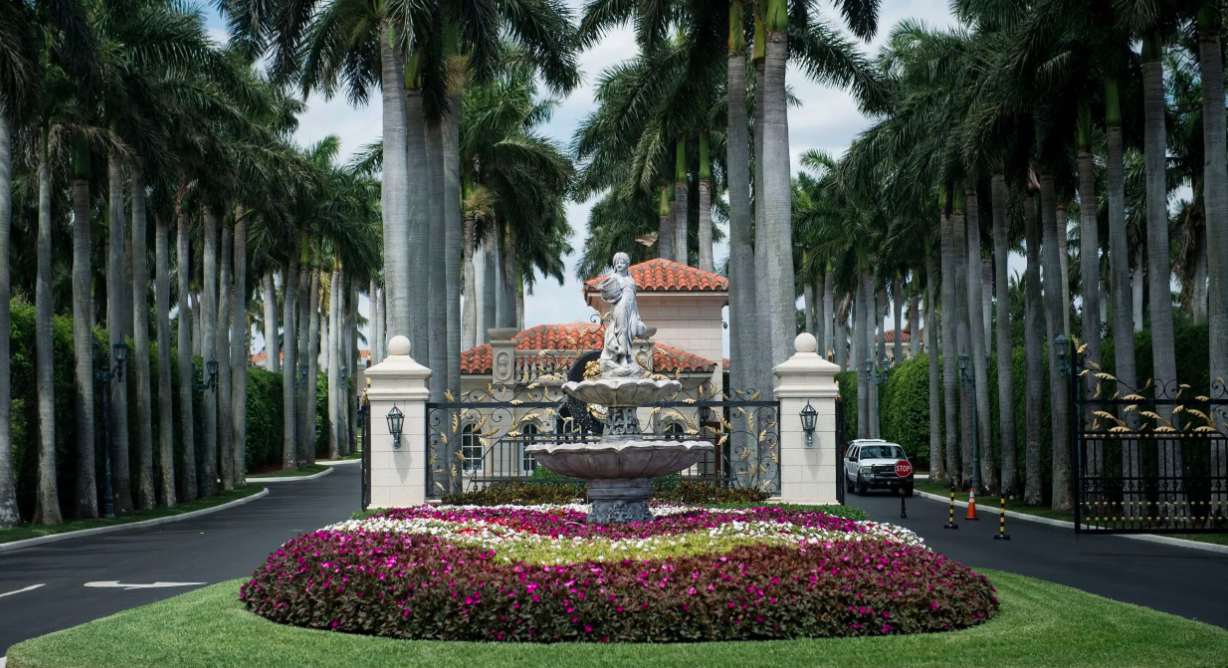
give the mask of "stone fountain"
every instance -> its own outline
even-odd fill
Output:
[[[639,522],[653,519],[648,503],[653,493],[651,478],[679,472],[697,463],[716,447],[709,441],[644,440],[637,415],[638,408],[673,397],[681,388],[679,381],[651,379],[647,370],[634,358],[632,340],[647,335],[648,329],[640,319],[636,302],[637,286],[628,272],[629,258],[625,253],[617,253],[613,261],[614,271],[599,284],[603,299],[612,307],[606,325],[603,349],[600,358],[601,379],[597,380],[571,381],[562,386],[563,392],[584,403],[605,406],[607,410],[603,435],[591,442],[549,443],[531,445],[526,450],[538,463],[561,475],[586,480],[591,509],[587,522],[602,524]]]

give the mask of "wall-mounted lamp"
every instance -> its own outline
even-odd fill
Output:
[[[805,434],[806,442],[806,447],[812,447],[814,434],[816,428],[817,416],[817,412],[813,406],[808,401],[805,407],[801,410],[800,414],[803,430]]]
[[[403,413],[395,405],[386,417],[389,431],[393,438],[393,449],[399,449],[401,444],[401,439],[404,417]]]

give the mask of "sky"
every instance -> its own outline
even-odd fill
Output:
[[[792,66],[787,73],[787,82],[802,105],[788,108],[788,123],[794,174],[799,170],[798,156],[809,149],[820,149],[837,156],[843,153],[857,134],[872,122],[860,113],[849,93],[810,81]],[[342,158],[381,138],[381,117],[378,94],[367,107],[352,107],[341,96],[328,101],[318,96],[309,97],[295,140],[305,146],[334,134],[340,138]],[[600,43],[578,58],[584,82],[559,104],[550,122],[541,127],[540,131],[567,146],[581,119],[596,109],[593,86],[602,71],[638,53],[629,25],[609,32]],[[591,311],[581,296],[581,282],[573,275],[578,252],[566,258],[566,281],[561,286],[554,279],[538,280],[534,294],[525,298],[525,327],[543,324],[587,321]],[[861,47],[872,55],[886,40],[892,27],[904,19],[918,19],[933,27],[946,27],[955,23],[944,0],[882,0],[877,37]],[[589,201],[568,203],[566,210],[572,233],[570,244],[579,250],[585,241],[589,211],[598,198]],[[225,21],[211,9],[207,9],[207,27],[217,41],[226,41]],[[728,253],[727,244],[719,244],[714,251],[717,266],[722,265]],[[840,20],[828,2],[820,5],[834,23]],[[583,0],[565,0],[578,17]],[[359,311],[366,317],[370,306],[363,296]],[[259,352],[264,344],[258,333],[252,349]]]

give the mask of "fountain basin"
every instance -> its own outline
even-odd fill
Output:
[[[609,378],[600,380],[574,381],[564,383],[561,388],[563,392],[582,402],[612,407],[635,407],[669,399],[681,390],[681,383],[675,380],[655,380],[647,378]]]
[[[555,443],[531,445],[524,451],[545,467],[561,475],[585,479],[592,509],[586,521],[599,524],[642,522],[654,519],[648,503],[653,494],[651,478],[679,472],[699,462],[706,454],[715,451],[715,445],[707,441],[628,440],[606,440],[588,443]]]
[[[697,463],[708,453],[714,452],[715,446],[708,441],[628,440],[570,443],[547,443],[528,446],[525,450],[526,454],[532,455],[538,463],[561,475],[589,480],[631,478],[651,478],[677,473]]]

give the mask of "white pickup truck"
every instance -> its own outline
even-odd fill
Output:
[[[846,490],[863,496],[870,489],[889,489],[893,494],[902,489],[905,496],[913,496],[914,480],[912,473],[902,478],[895,473],[895,462],[908,459],[902,446],[879,439],[858,439],[851,442],[847,449],[844,464]]]

